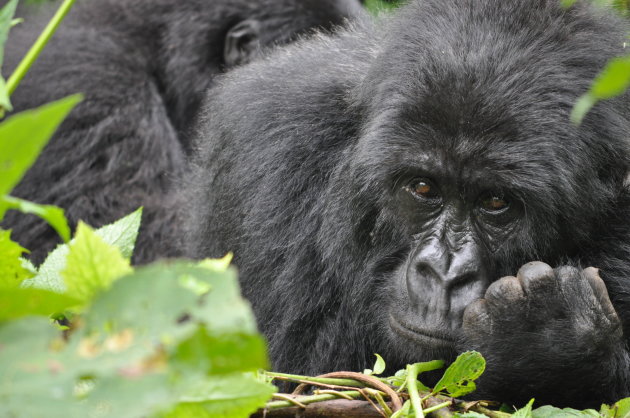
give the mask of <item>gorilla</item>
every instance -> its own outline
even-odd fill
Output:
[[[176,255],[178,250],[170,244],[171,231],[177,224],[169,208],[178,204],[166,197],[167,190],[185,167],[190,144],[187,129],[196,114],[205,90],[212,84],[215,76],[260,55],[263,48],[292,41],[315,28],[329,30],[362,11],[358,0],[84,0],[80,0],[12,97],[15,111],[28,109],[73,93],[83,93],[86,97],[60,128],[37,162],[14,192],[16,196],[65,208],[71,224],[81,219],[96,227],[111,222],[144,205],[145,215],[135,260],[143,262],[161,255]],[[13,236],[23,245],[33,251],[31,259],[38,263],[59,240],[54,231],[35,217],[12,213],[3,226],[13,229]],[[50,9],[42,12],[25,8],[26,22],[13,29],[7,46],[6,61],[9,69],[14,68],[43,26],[42,22],[51,16]]]
[[[359,21],[334,36],[321,36],[295,44],[245,68],[229,73],[210,93],[194,138],[199,149],[186,190],[186,254],[195,257],[219,256],[233,250],[244,294],[252,303],[262,331],[267,336],[274,369],[285,372],[315,374],[336,370],[359,370],[373,364],[373,353],[382,354],[392,372],[408,363],[436,359],[452,360],[458,352],[474,349],[484,354],[488,364],[474,397],[522,404],[534,396],[537,402],[584,407],[630,395],[630,191],[625,182],[630,166],[630,94],[597,104],[579,127],[568,120],[573,105],[610,58],[623,53],[628,23],[581,0],[567,9],[557,0],[418,0],[409,2],[384,24]]]

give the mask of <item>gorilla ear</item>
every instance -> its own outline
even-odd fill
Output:
[[[249,62],[254,57],[257,55],[260,49],[260,22],[253,19],[248,19],[239,23],[231,28],[226,35],[224,50],[224,61],[227,67],[231,67]]]

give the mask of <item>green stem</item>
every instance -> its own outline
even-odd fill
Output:
[[[64,0],[64,1],[30,49],[9,78],[7,82],[7,89],[10,96],[13,93],[19,84],[33,64],[48,42],[57,29],[62,20],[63,20],[76,0]]]
[[[451,405],[452,403],[451,401],[447,401],[425,409],[422,411],[426,414],[430,413]]]
[[[265,375],[270,377],[279,379],[292,381],[297,383],[308,382],[320,383],[328,385],[342,386],[361,387],[365,387],[365,384],[351,379],[327,378],[322,378],[297,375],[273,372],[263,371]]]
[[[415,364],[407,366],[407,386],[409,394],[412,407],[415,414],[416,418],[424,418],[424,413],[422,407],[421,399],[418,392],[417,385],[417,377],[419,373],[419,370],[421,363],[417,363]]]
[[[342,397],[336,395],[330,394],[320,394],[318,395],[314,395],[300,396],[295,399],[300,403],[306,405],[314,403],[319,402],[330,400],[341,399]],[[291,407],[295,407],[295,404],[288,401],[273,401],[266,404],[265,409],[271,410],[272,409],[277,409]],[[341,391],[340,393],[350,397],[354,399],[361,397],[363,395],[357,391]]]

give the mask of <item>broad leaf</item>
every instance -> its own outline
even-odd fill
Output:
[[[52,227],[53,227],[65,242],[68,242],[70,238],[70,229],[63,209],[55,206],[38,204],[21,199],[4,195],[6,196],[0,196],[0,205],[4,206],[6,210],[11,209],[18,210],[23,213],[35,215],[43,219]]]
[[[459,355],[455,361],[448,367],[443,376],[439,381],[434,388],[433,393],[446,392],[453,397],[460,397],[473,391],[477,388],[474,382],[485,370],[485,360],[480,353],[473,351],[469,351]]]
[[[21,179],[25,172],[34,162],[39,154],[59,125],[73,108],[80,102],[82,96],[74,95],[40,107],[36,109],[22,112],[14,115],[0,124],[0,195],[7,195]],[[0,202],[0,216],[3,212],[4,205]]]
[[[578,417],[585,418],[601,418],[599,413],[596,411],[591,409],[583,410],[583,411],[567,408],[562,409],[547,405],[533,410],[531,416],[534,418],[574,418]]]
[[[0,289],[7,288],[17,288],[23,280],[32,276],[32,274],[24,265],[21,258],[22,254],[27,251],[10,238],[11,231],[4,230],[0,229]]]
[[[516,411],[512,416],[512,418],[532,418],[532,407],[535,399],[531,399],[526,406]]]
[[[76,235],[69,247],[69,251],[66,260],[66,267],[61,273],[64,279],[66,287],[66,294],[75,298],[85,303],[89,303],[95,295],[110,287],[115,280],[132,271],[129,261],[123,257],[119,249],[107,243],[85,224],[80,222],[78,226]]]
[[[77,305],[79,301],[68,296],[46,290],[33,288],[15,288],[11,289],[0,289],[0,321],[33,315],[38,316],[50,316],[57,313],[61,313],[67,309]]]
[[[141,223],[143,208],[138,208],[137,210],[111,224],[99,228],[96,232],[104,241],[111,245],[116,246],[120,250],[122,255],[127,259],[131,259]]]
[[[96,234],[103,239],[103,241],[118,248],[123,256],[127,259],[130,259],[133,251],[140,224],[142,209],[138,210],[111,224],[102,227],[96,230]],[[38,275],[34,278],[23,283],[25,285],[46,289],[58,292],[64,292],[66,287],[60,272],[66,268],[66,259],[69,249],[67,243],[59,246],[51,252],[39,268]]]

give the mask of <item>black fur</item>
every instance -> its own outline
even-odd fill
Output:
[[[536,396],[537,401],[576,406],[595,406],[630,394],[628,340],[630,325],[630,199],[624,180],[630,166],[630,96],[598,103],[579,128],[568,121],[572,106],[609,58],[622,54],[626,23],[581,2],[565,10],[557,0],[418,0],[406,6],[382,28],[364,22],[334,37],[324,36],[292,46],[246,68],[231,72],[210,94],[198,135],[199,157],[188,191],[188,256],[203,257],[235,253],[244,295],[252,301],[262,332],[268,337],[273,365],[280,371],[316,374],[340,369],[361,370],[372,365],[374,352],[384,356],[391,372],[411,362],[452,357],[459,351],[476,348],[486,356],[489,365],[475,396],[519,403]],[[389,315],[410,303],[399,294],[410,291],[403,275],[418,274],[409,261],[424,246],[429,200],[409,197],[408,176],[424,177],[433,165],[446,174],[433,179],[457,204],[446,227],[430,226],[438,238],[450,233],[466,237],[444,258],[460,257],[459,249],[471,239],[480,256],[467,259],[476,268],[465,278],[458,296],[443,304],[431,290],[412,295],[425,310],[406,319],[436,326],[447,321],[455,329],[435,330],[439,341],[457,338],[450,346],[413,343],[392,331]],[[465,186],[470,181],[482,182],[491,191],[495,185],[512,197],[511,227],[480,225],[481,211],[465,212],[479,203]],[[566,267],[553,270],[543,264],[527,264],[516,277],[496,282],[502,276],[515,274],[524,263],[539,259],[553,266],[598,266],[617,313],[610,312],[596,272]]]
[[[136,262],[143,262],[161,255],[177,255],[180,249],[170,245],[171,230],[177,227],[172,208],[177,203],[165,197],[166,190],[185,167],[186,152],[189,147],[187,128],[195,117],[203,94],[217,75],[226,69],[224,45],[228,31],[241,22],[255,22],[261,47],[287,43],[316,27],[329,29],[360,11],[359,3],[351,0],[85,0],[77,3],[12,98],[16,112],[76,93],[83,93],[86,99],[71,113],[38,160],[14,192],[16,196],[64,208],[72,224],[81,219],[94,226],[99,226],[117,219],[141,206],[145,206],[145,215],[135,257]],[[32,259],[37,262],[59,241],[54,232],[38,218],[13,213],[7,217],[4,227],[13,228],[13,237],[32,251]],[[6,51],[6,67],[11,71],[51,14],[52,8],[40,13],[34,10],[26,13],[26,22],[13,29]],[[248,43],[247,33],[242,41]]]

